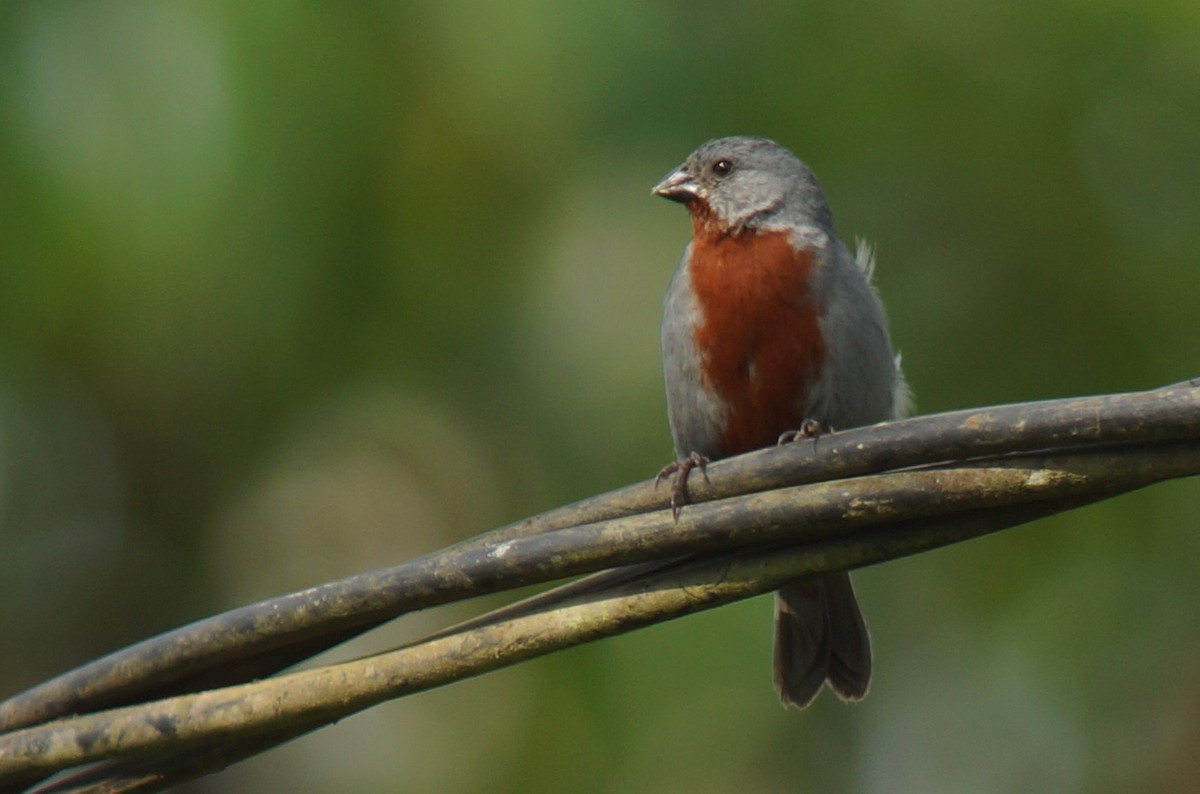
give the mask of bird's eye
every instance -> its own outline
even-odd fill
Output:
[[[728,159],[720,159],[713,166],[713,173],[719,176],[724,176],[730,173],[733,169],[733,162]]]

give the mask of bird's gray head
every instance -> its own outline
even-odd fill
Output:
[[[784,147],[766,138],[736,136],[712,140],[702,145],[679,167],[666,176],[653,190],[654,194],[686,204],[694,219],[722,233],[738,233],[744,229],[763,229],[805,226],[816,226],[824,230],[832,229],[832,218],[817,179],[804,163]]]

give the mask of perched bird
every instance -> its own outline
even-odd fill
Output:
[[[869,249],[853,256],[837,235],[821,187],[810,169],[783,146],[761,137],[727,137],[703,144],[653,189],[654,194],[686,205],[694,232],[665,296],[661,340],[669,419],[677,460],[663,471],[675,477],[674,509],[683,505],[689,471],[707,461],[775,444],[790,431],[808,435],[889,420],[904,410],[908,394],[890,342],[882,303],[870,282],[873,266]],[[847,572],[800,579],[782,588],[777,595],[774,682],[783,704],[805,708],[826,682],[842,700],[860,700],[868,690],[872,665],[869,635]]]

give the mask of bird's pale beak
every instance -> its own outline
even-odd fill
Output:
[[[674,201],[686,203],[698,197],[700,190],[699,185],[692,176],[685,168],[681,167],[668,175],[653,188],[653,194]]]

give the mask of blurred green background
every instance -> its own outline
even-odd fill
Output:
[[[46,1],[0,5],[0,696],[141,637],[249,601],[403,560],[513,519],[652,475],[670,457],[657,348],[659,300],[690,230],[683,209],[650,196],[649,187],[705,138],[736,133],[769,135],[797,151],[821,176],[843,236],[869,238],[879,250],[879,283],[921,412],[1031,399],[1147,388],[1199,375],[1200,6],[1192,2],[906,2],[616,3],[87,3]],[[873,693],[861,706],[845,707],[826,694],[807,713],[783,712],[769,686],[771,601],[761,598],[383,706],[195,785],[189,791],[692,792],[1103,792],[1188,790],[1200,774],[1199,482],[1182,482],[857,575],[878,652]],[[450,619],[446,612],[409,619],[397,638]],[[347,653],[387,647],[392,635],[359,641]]]

